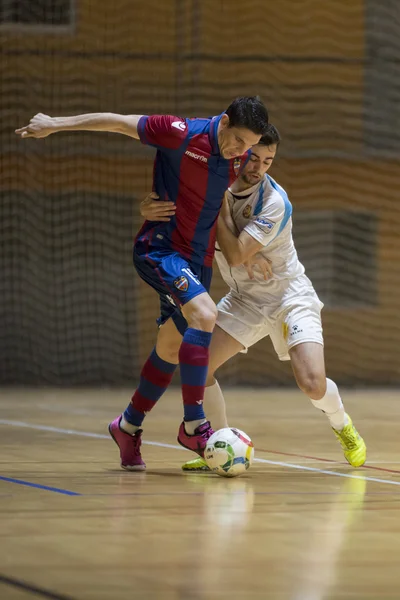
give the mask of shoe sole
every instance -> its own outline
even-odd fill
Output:
[[[146,470],[146,465],[131,465],[133,466],[123,465],[121,461],[120,465],[124,470],[131,471],[142,471]],[[111,430],[111,426],[109,424],[108,429],[109,433],[111,437],[119,449],[120,449],[119,445],[113,434]]]
[[[128,471],[144,471],[146,470],[146,466],[144,465],[138,465],[130,466],[126,466],[121,463],[120,464],[121,468]]]
[[[365,465],[366,461],[366,458],[362,463],[358,464],[355,464],[351,463],[349,459],[346,456],[345,458],[349,465],[353,467],[354,468],[359,468]]]
[[[206,466],[194,468],[188,468],[183,465],[181,468],[184,472],[194,473],[199,472],[197,473],[211,472],[211,470],[210,468]]]

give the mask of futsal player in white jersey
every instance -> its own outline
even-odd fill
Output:
[[[326,377],[321,318],[322,305],[298,258],[292,236],[292,206],[284,189],[267,173],[274,159],[280,140],[278,131],[271,125],[268,132],[252,150],[252,155],[242,174],[227,192],[218,222],[216,259],[223,279],[230,287],[228,294],[219,301],[217,323],[211,340],[209,368],[204,399],[204,410],[215,431],[228,426],[223,395],[215,375],[216,370],[237,353],[243,352],[263,338],[269,335],[280,360],[290,360],[297,384],[314,406],[325,413],[349,463],[354,467],[362,466],[366,459],[366,446],[345,410],[336,383]],[[167,218],[175,211],[172,205],[164,203],[161,207],[151,194],[141,205],[142,215],[148,219]],[[199,458],[184,464],[183,470],[207,470],[204,460]],[[262,267],[262,273],[254,267],[254,263]],[[272,277],[265,269],[271,265]]]

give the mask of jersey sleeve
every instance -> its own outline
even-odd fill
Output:
[[[143,144],[151,145],[159,149],[178,149],[186,138],[188,134],[188,125],[186,120],[172,115],[159,115],[145,116],[145,115],[140,118],[138,125],[138,132],[140,140]]]
[[[277,237],[281,230],[286,224],[290,215],[288,215],[288,206],[286,206],[284,201],[279,194],[274,193],[272,198],[258,215],[254,215],[244,228],[245,231],[264,246],[267,246]]]

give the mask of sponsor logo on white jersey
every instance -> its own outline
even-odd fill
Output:
[[[182,121],[176,121],[171,123],[172,126],[181,131],[185,131],[186,127],[186,123]]]
[[[265,234],[269,234],[275,226],[275,222],[274,222],[270,220],[265,217],[261,216],[256,219],[255,222],[259,228],[263,230]]]
[[[199,160],[202,162],[207,163],[208,161],[208,160],[205,156],[198,154],[195,153],[188,150],[186,150],[185,155],[186,155],[197,160]]]

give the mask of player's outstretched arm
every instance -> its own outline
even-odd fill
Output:
[[[139,139],[138,130],[138,122],[142,115],[123,115],[112,113],[95,113],[66,117],[51,117],[45,114],[39,113],[33,117],[28,125],[19,129],[14,132],[22,138],[45,138],[51,134],[63,131],[96,131],[120,133],[134,138]]]

